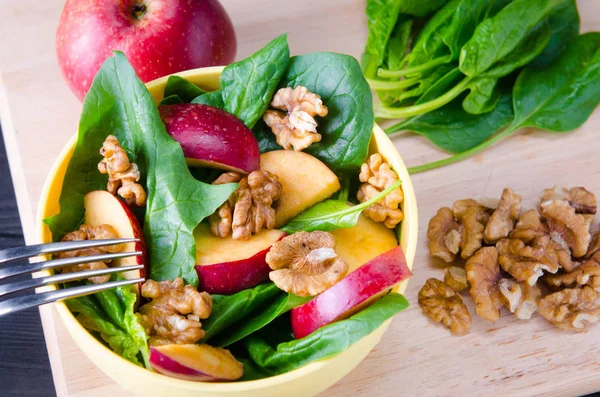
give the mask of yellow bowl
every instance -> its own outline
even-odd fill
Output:
[[[357,366],[379,341],[392,320],[387,321],[375,331],[352,346],[344,352],[334,357],[316,362],[284,374],[261,380],[232,383],[207,383],[187,381],[168,377],[139,367],[122,358],[98,341],[83,328],[63,303],[59,302],[55,306],[67,330],[84,353],[105,373],[127,390],[143,396],[214,397],[303,397],[312,396],[324,390],[339,380]],[[371,152],[379,152],[392,166],[398,173],[403,182],[405,200],[403,206],[405,217],[401,227],[401,246],[405,253],[408,266],[412,268],[416,248],[418,231],[417,205],[412,183],[405,165],[390,140],[379,127],[375,125],[370,148]],[[77,136],[71,138],[58,157],[46,180],[37,213],[37,228],[38,238],[41,243],[51,242],[51,232],[41,220],[59,212],[59,199],[67,166],[72,155]],[[213,67],[187,71],[177,74],[206,89],[218,89],[222,67]],[[162,99],[167,77],[147,83],[147,87],[157,103]],[[406,289],[407,280],[394,289],[402,294]]]

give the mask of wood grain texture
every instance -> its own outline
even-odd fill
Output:
[[[322,395],[339,397],[360,396],[378,397],[399,395],[422,396],[579,395],[600,390],[600,326],[582,334],[560,333],[537,316],[529,322],[520,322],[506,312],[495,325],[476,317],[470,335],[461,338],[453,337],[444,329],[423,316],[416,303],[417,292],[428,277],[443,277],[442,264],[431,259],[427,253],[425,236],[428,221],[438,208],[461,198],[498,197],[505,186],[511,187],[524,197],[528,205],[533,205],[542,189],[553,185],[582,186],[600,194],[599,138],[600,111],[596,111],[583,127],[569,134],[552,134],[533,131],[524,131],[472,159],[434,171],[413,176],[417,193],[421,226],[419,247],[407,296],[413,306],[396,318],[379,345],[354,371]],[[1,0],[0,10],[0,54],[11,54],[0,58],[0,113],[26,239],[33,237],[32,215],[37,203],[44,179],[54,159],[77,125],[80,105],[62,80],[54,55],[54,33],[62,4],[37,0]],[[360,56],[366,36],[364,2],[353,0],[316,1],[222,0],[235,24],[239,42],[238,59],[246,56],[280,33],[288,31],[292,53],[328,50]],[[123,390],[95,368],[74,344],[49,308],[43,315],[45,335],[48,342],[56,387],[60,396],[125,396]],[[418,136],[404,135],[394,138],[394,143],[410,167],[447,156]],[[600,30],[600,3],[596,0],[579,0],[584,31]]]

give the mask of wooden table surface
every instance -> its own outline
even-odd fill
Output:
[[[396,318],[379,345],[355,370],[322,395],[334,397],[411,395],[416,396],[579,395],[600,390],[600,325],[582,334],[562,334],[539,317],[523,322],[506,313],[494,325],[475,316],[471,332],[465,337],[452,337],[447,330],[429,321],[421,312],[416,302],[417,292],[428,277],[443,277],[442,265],[427,255],[426,229],[428,221],[439,207],[452,204],[455,199],[499,197],[504,187],[511,187],[524,197],[527,204],[533,206],[542,189],[553,185],[584,186],[600,195],[600,138],[600,110],[597,110],[583,127],[569,134],[554,134],[526,131],[473,158],[448,167],[414,176],[420,216],[420,239],[412,278],[407,293],[412,307]],[[62,1],[20,0],[0,0],[0,116],[26,241],[34,243],[34,214],[44,180],[59,151],[76,129],[81,105],[71,93],[60,75],[54,52],[54,35],[62,6]],[[332,0],[328,1],[222,0],[234,23],[238,38],[238,58],[246,57],[281,32],[288,32],[292,54],[314,51],[335,51],[360,56],[366,36],[364,2],[353,0]],[[51,305],[41,309],[44,330],[58,396],[125,396],[124,391],[96,368],[79,350],[58,320]],[[395,138],[394,143],[410,167],[446,156],[420,137],[404,135]],[[600,3],[596,0],[579,0],[583,31],[600,30]]]

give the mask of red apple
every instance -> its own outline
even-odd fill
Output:
[[[107,191],[98,190],[87,193],[84,198],[85,216],[85,224],[96,226],[107,224],[113,227],[116,231],[119,238],[137,238],[141,241],[125,244],[123,252],[141,251],[142,255],[129,257],[113,260],[110,265],[112,267],[135,266],[133,265],[144,264],[144,269],[129,271],[121,274],[128,279],[145,278],[149,272],[149,264],[146,246],[142,229],[137,219],[127,204],[123,202]]]
[[[226,349],[213,347],[205,344],[198,345],[194,344],[184,345],[172,344],[170,345],[156,346],[150,348],[150,364],[154,370],[165,375],[181,379],[195,381],[226,381],[239,379],[244,374],[244,367],[242,363],[238,362],[232,354]]]
[[[194,232],[196,243],[196,269],[199,279],[198,290],[218,294],[232,294],[248,288],[252,288],[268,280],[268,275],[271,270],[266,261],[266,255],[273,243],[281,239],[286,234],[279,230],[266,230],[246,240],[233,240],[230,236],[222,239],[211,234],[208,225],[203,223],[198,226]]]
[[[215,168],[242,173],[249,173],[259,169],[260,159],[258,144],[251,130],[241,121],[231,114],[220,109],[202,104],[176,104],[159,106],[159,111],[168,133],[181,145],[187,160],[188,165]]]
[[[325,325],[348,317],[357,312],[367,305],[387,292],[391,287],[412,275],[406,264],[405,258],[401,248],[397,247],[372,259],[348,275],[339,282],[319,295],[309,302],[292,310],[291,315],[292,330],[295,338],[298,339],[306,336]]]
[[[235,33],[230,19],[218,0],[67,0],[60,19],[56,39],[57,56],[62,72],[75,94],[82,99],[89,88],[96,73],[106,58],[115,50],[123,51],[142,81],[147,82],[172,73],[195,68],[228,64],[234,60],[236,49]]]

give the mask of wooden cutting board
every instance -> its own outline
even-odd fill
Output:
[[[553,185],[584,186],[600,195],[600,110],[597,110],[583,127],[569,134],[554,134],[526,131],[473,158],[448,167],[414,176],[420,215],[420,240],[412,278],[407,293],[412,307],[397,317],[377,348],[351,373],[322,395],[327,396],[488,396],[577,395],[600,390],[600,326],[580,335],[559,332],[538,316],[529,321],[519,321],[507,312],[494,325],[475,316],[471,332],[465,337],[451,337],[449,332],[423,316],[416,302],[417,292],[428,277],[443,277],[443,265],[427,255],[426,229],[429,218],[442,206],[451,205],[457,198],[499,198],[503,187],[511,187],[524,197],[528,206],[534,206],[542,189]],[[33,217],[45,177],[59,151],[76,129],[81,106],[62,80],[54,54],[54,35],[63,2],[35,0],[1,0],[0,8],[0,116],[25,235],[29,243],[34,241]],[[239,44],[238,59],[248,56],[278,34],[288,32],[293,54],[315,51],[335,51],[360,56],[366,37],[364,1],[334,0],[326,1],[222,0],[236,27]],[[40,309],[58,396],[123,396],[128,394],[97,369],[79,350],[60,323],[51,306]],[[446,156],[422,138],[405,135],[394,138],[394,143],[410,167]],[[600,2],[596,0],[579,0],[583,31],[600,30]]]

